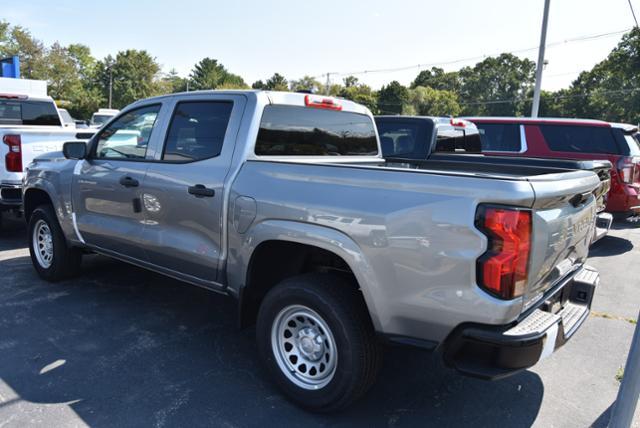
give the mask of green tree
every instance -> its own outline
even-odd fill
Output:
[[[228,89],[233,88],[246,88],[248,87],[241,77],[230,72],[221,64],[215,59],[206,57],[196,64],[193,69],[190,76],[191,80],[190,88],[195,90],[224,88]]]
[[[420,86],[424,87],[428,87],[439,90],[444,90],[458,93],[460,90],[460,77],[458,72],[446,72],[441,68],[433,67],[429,70],[424,70],[420,72],[410,86],[413,89]]]
[[[640,28],[634,28],[623,36],[620,42],[604,60],[594,66],[592,70],[582,72],[563,95],[562,103],[566,114],[576,117],[591,118],[640,124]]]
[[[523,114],[526,95],[534,84],[535,63],[527,59],[521,59],[514,55],[506,53],[496,57],[490,57],[478,63],[473,67],[464,67],[459,72],[461,82],[460,97],[463,102],[463,114],[468,115],[501,116],[513,116]]]
[[[160,83],[163,87],[163,92],[168,93],[173,93],[186,91],[187,87],[187,78],[180,77],[177,71],[173,68],[162,77]]]
[[[407,104],[403,110],[403,114],[430,116],[456,116],[460,114],[461,108],[458,102],[456,94],[450,91],[434,89],[430,87],[425,87],[419,86],[409,91]]]
[[[266,84],[261,80],[257,80],[259,81],[256,81],[251,85],[252,89],[262,90],[266,89]]]
[[[283,76],[278,73],[274,73],[274,75],[267,80],[263,89],[275,91],[288,91],[289,89],[287,80]]]
[[[307,90],[313,93],[318,93],[322,85],[321,83],[314,78],[310,76],[304,75],[300,80],[294,80],[290,81],[289,85],[291,91],[298,91]]]
[[[377,113],[377,95],[369,86],[359,83],[357,78],[353,76],[349,76],[344,79],[344,85],[338,94],[340,97],[351,100],[357,103],[364,105],[369,108],[372,112]]]
[[[82,87],[80,78],[73,59],[69,54],[68,50],[62,46],[56,41],[49,49],[46,56],[46,69],[45,73],[48,83],[48,91],[49,95],[58,100],[67,100]]]
[[[402,114],[403,108],[408,100],[409,94],[407,88],[396,81],[393,81],[387,85],[382,87],[378,93],[378,100],[377,104],[378,110],[381,114]]]
[[[21,63],[21,73],[22,77],[32,79],[44,79],[46,74],[45,51],[44,43],[34,38],[28,30],[20,26],[11,26],[7,23],[3,21],[0,30],[0,35],[4,40],[1,52],[3,56],[8,56],[19,55]]]
[[[108,56],[103,60],[98,62],[96,74],[98,83],[102,90],[104,99],[108,99],[110,73],[113,80],[113,96],[112,107],[119,109],[137,100],[158,94],[160,90],[155,80],[161,68],[155,60],[147,51],[131,50],[117,52],[116,58]]]

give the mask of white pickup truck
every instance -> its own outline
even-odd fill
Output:
[[[63,143],[70,140],[86,140],[92,135],[94,131],[80,132],[75,129],[65,128],[57,108],[52,98],[45,96],[32,96],[24,94],[4,93],[0,87],[0,158],[0,228],[2,223],[2,216],[10,215],[19,216],[21,211],[22,201],[22,181],[24,169],[35,157],[48,152],[61,150]]]

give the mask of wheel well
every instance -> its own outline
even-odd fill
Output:
[[[48,194],[44,191],[39,189],[29,189],[25,192],[24,199],[24,211],[25,219],[28,221],[30,217],[33,212],[38,206],[47,204],[52,205],[52,201]]]
[[[262,242],[254,251],[249,264],[246,285],[241,291],[239,314],[240,328],[246,327],[255,323],[260,304],[269,290],[284,279],[306,273],[315,272],[329,272],[341,275],[349,279],[355,290],[359,290],[359,286],[354,274],[344,259],[332,252],[315,246],[285,241],[274,241]]]

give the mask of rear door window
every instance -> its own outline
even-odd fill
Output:
[[[351,156],[374,155],[378,154],[378,148],[374,123],[369,116],[350,112],[327,110],[305,107],[278,105],[268,105],[264,110],[254,152],[259,155],[298,156]]]
[[[61,126],[60,118],[58,114],[56,106],[53,102],[43,101],[7,100],[0,100],[0,124],[17,125]]]
[[[550,150],[564,152],[587,153],[616,154],[624,154],[615,139],[612,131],[610,127],[592,126],[562,125],[540,125],[539,127]]]
[[[480,136],[482,151],[509,152],[520,152],[522,149],[521,137],[519,124],[499,123],[476,123]]]
[[[221,151],[234,102],[220,101],[192,101],[178,103],[174,112],[166,139],[164,152],[162,159],[166,161],[181,162],[189,162],[206,159],[218,156]]]

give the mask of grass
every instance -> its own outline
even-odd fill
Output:
[[[592,311],[591,314],[593,316],[608,319],[612,319],[625,321],[635,325],[637,324],[637,320],[632,318],[627,318],[614,315],[603,312]]]
[[[621,382],[623,380],[624,374],[624,369],[623,367],[619,367],[616,373],[615,378],[618,382]]]

